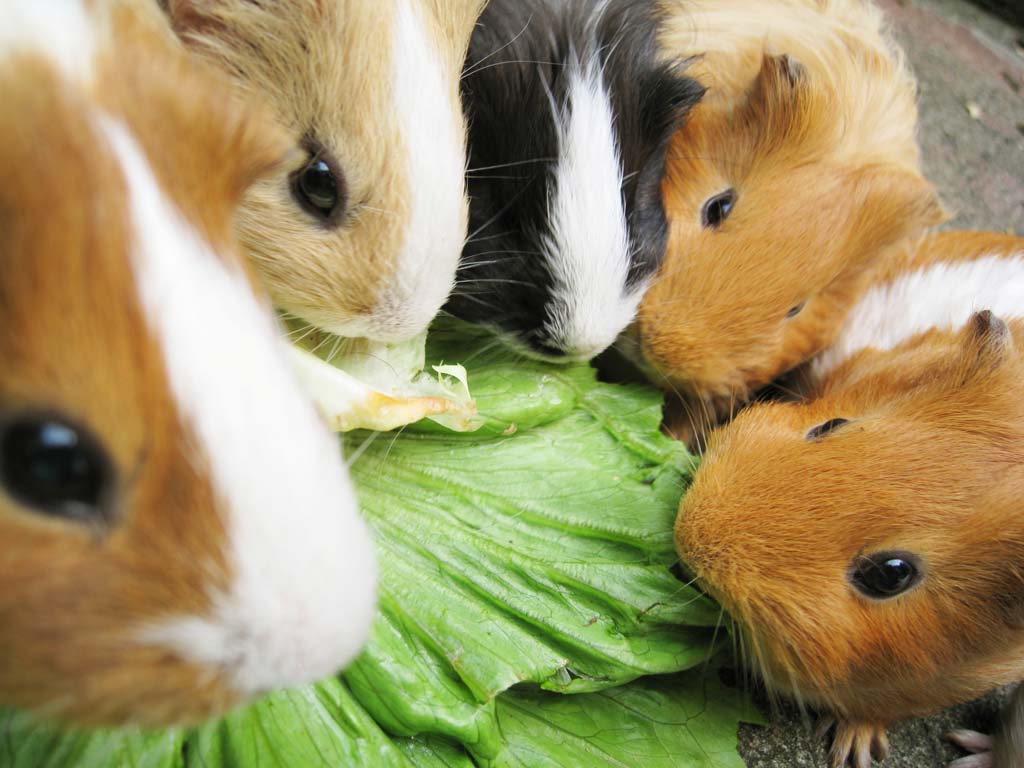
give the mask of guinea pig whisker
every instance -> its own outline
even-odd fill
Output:
[[[380,215],[387,216],[394,218],[398,218],[400,214],[394,211],[374,207],[361,204],[360,209],[380,214]]]
[[[517,255],[531,255],[540,256],[541,254],[534,250],[499,249],[499,250],[486,251],[473,254],[473,257],[480,256],[506,254]],[[459,267],[461,269],[466,268],[470,268],[475,265],[480,264],[480,262],[469,262]],[[490,264],[499,263],[498,261],[491,261]]]
[[[471,175],[483,171],[496,170],[533,164],[537,163],[552,162],[556,162],[558,158],[545,158],[537,158],[517,161],[473,168],[467,168],[466,174]]]
[[[719,607],[719,614],[712,637],[711,643],[709,644],[707,656],[704,661],[704,666],[706,670],[714,656],[715,649],[719,633],[722,627],[723,620],[725,617],[725,613],[724,608]]]
[[[327,356],[326,361],[329,364],[333,362],[339,351],[342,345],[343,339],[339,335],[335,340],[335,341],[330,351]]]
[[[517,203],[520,196],[525,193],[525,187],[515,195],[500,209],[488,220],[467,236],[466,242],[473,242],[475,237],[503,216],[509,210]]]
[[[332,338],[331,334],[324,334],[324,338],[321,339],[311,351],[314,355],[322,348],[327,344],[331,342]]]
[[[530,26],[533,20],[532,13],[523,26],[521,30],[517,33],[505,44],[483,57],[479,61],[474,62],[472,66],[464,70],[461,75],[461,79],[465,79],[481,71],[480,67],[483,63],[497,55],[511,46],[524,34]]]
[[[406,430],[406,425],[404,425],[394,432],[394,435],[387,448],[384,455],[381,460],[379,466],[379,477],[383,477],[384,470],[391,452],[397,443],[402,434]]]
[[[367,437],[353,452],[345,457],[346,466],[351,467],[365,452],[382,433],[379,431],[372,431]]]
[[[463,360],[463,365],[467,365],[477,358],[505,343],[503,339],[496,334],[494,339]]]
[[[510,230],[484,236],[468,239],[467,239],[465,244],[467,245],[480,243],[502,238],[514,234],[514,230]]]
[[[466,292],[459,292],[459,299],[466,299],[488,310],[496,313],[501,311],[501,308],[491,302],[489,302],[472,293]]]
[[[565,66],[564,62],[557,61],[535,60],[506,60],[486,65],[480,66],[472,70],[472,75],[489,69],[502,66],[528,64],[542,65],[561,68]],[[464,73],[463,77],[467,76]]]
[[[456,281],[456,285],[492,284],[515,285],[529,287],[533,287],[534,284],[527,281],[513,279],[491,278],[471,278],[460,281]]]

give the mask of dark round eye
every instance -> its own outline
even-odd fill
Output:
[[[824,437],[845,424],[849,423],[849,419],[839,418],[835,418],[816,426],[809,430],[805,437],[806,441],[815,441]]]
[[[801,303],[791,308],[787,313],[786,318],[790,319],[800,314],[806,306],[806,302],[801,302]]]
[[[345,206],[343,180],[333,161],[319,145],[308,143],[310,158],[302,168],[292,174],[290,181],[293,196],[302,208],[324,224],[333,225],[339,222]]]
[[[735,204],[736,194],[732,188],[707,200],[702,209],[702,227],[716,229],[728,218]]]
[[[53,416],[22,416],[0,426],[0,486],[14,500],[43,514],[85,521],[103,519],[112,478],[109,461],[96,440],[84,429]]]
[[[920,580],[920,570],[915,556],[909,553],[891,552],[884,552],[869,556],[859,556],[854,560],[850,574],[850,580],[854,587],[865,596],[876,599],[888,599],[904,593],[917,584]]]

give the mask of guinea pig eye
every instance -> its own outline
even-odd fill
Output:
[[[801,303],[791,308],[787,313],[786,318],[790,319],[795,317],[801,313],[806,305],[806,302],[801,302]]]
[[[292,174],[290,181],[293,197],[303,209],[325,225],[334,226],[339,222],[345,206],[343,182],[341,175],[333,161],[319,145],[306,142],[310,152],[310,158],[304,166]]]
[[[809,430],[805,437],[807,441],[811,442],[819,440],[845,424],[849,423],[849,419],[839,418],[835,418],[818,425]]]
[[[22,416],[0,426],[0,486],[14,500],[43,514],[83,521],[103,520],[106,516],[104,507],[112,482],[111,465],[104,451],[87,430],[54,416]]]
[[[868,556],[859,556],[854,560],[850,573],[850,579],[855,589],[865,596],[874,599],[887,599],[905,593],[920,581],[920,569],[915,556],[909,553],[893,552],[884,552]]]
[[[716,229],[728,218],[735,204],[736,195],[734,189],[730,189],[711,198],[704,203],[701,216],[702,220],[702,227]]]

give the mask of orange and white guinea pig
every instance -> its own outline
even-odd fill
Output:
[[[162,0],[176,29],[192,49],[228,73],[241,88],[267,101],[301,150],[290,168],[257,184],[246,198],[239,221],[240,238],[277,306],[299,318],[338,335],[390,342],[412,338],[425,329],[452,291],[467,226],[465,127],[459,92],[460,75],[473,26],[485,0],[282,0],[273,3],[244,0]]]
[[[333,673],[356,654],[367,635],[375,604],[375,555],[335,441],[299,389],[267,302],[258,297],[234,245],[233,224],[238,200],[253,179],[282,162],[291,148],[270,119],[225,98],[232,88],[193,68],[157,11],[133,0],[13,0],[4,4],[0,43],[0,317],[0,703],[79,724],[174,724],[196,721],[277,687],[303,683]]]
[[[915,83],[877,8],[860,0],[662,0],[673,15],[662,40],[666,55],[695,58],[687,71],[709,89],[669,147],[663,192],[670,231],[666,260],[641,305],[632,341],[640,342],[634,354],[658,385],[681,394],[693,417],[723,418],[755,391],[827,346],[876,268],[897,243],[940,221],[943,214],[932,187],[921,176],[916,135]]]
[[[833,715],[838,722],[831,765],[865,767],[886,753],[885,729],[893,721],[938,710],[1024,678],[1024,243],[1024,239],[985,233],[959,232],[928,237],[860,298],[831,347],[812,361],[807,371],[810,399],[802,403],[755,403],[710,436],[704,460],[680,508],[675,531],[678,552],[738,623],[749,655],[770,687]],[[1024,766],[1024,720],[1019,700],[1009,711],[1011,726],[996,747],[1016,753],[993,764],[1001,768]],[[959,766],[992,766],[991,755],[971,757]]]

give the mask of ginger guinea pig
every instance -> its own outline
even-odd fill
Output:
[[[737,621],[748,655],[772,689],[826,712],[838,721],[830,764],[863,768],[886,753],[885,728],[898,719],[930,713],[1024,678],[1024,288],[1024,240],[986,233],[951,233],[928,238],[861,297],[832,346],[812,362],[807,373],[812,394],[806,403],[755,403],[710,436],[704,460],[680,508],[675,531],[678,552],[699,579]],[[1020,753],[1002,768],[1024,764]]]
[[[392,343],[414,337],[426,328],[450,294],[466,232],[465,129],[459,93],[460,74],[472,28],[485,0],[281,0],[275,3],[246,0],[160,0],[167,6],[175,28],[193,50],[234,78],[236,84],[271,104],[281,125],[297,136],[297,161],[284,172],[258,183],[247,196],[239,220],[239,235],[277,307],[334,334]]]
[[[662,43],[667,55],[697,58],[689,71],[708,86],[708,93],[669,145],[663,191],[670,232],[664,264],[639,309],[634,351],[656,383],[681,395],[694,417],[725,417],[754,392],[823,349],[839,330],[845,316],[875,270],[901,241],[940,221],[943,214],[932,187],[921,176],[916,136],[915,84],[894,42],[883,32],[880,12],[869,3],[849,0],[690,0],[665,4],[674,10]]]
[[[298,386],[267,302],[256,295],[231,233],[238,200],[252,180],[285,159],[289,144],[266,117],[232,102],[229,86],[194,70],[156,10],[132,0],[19,0],[5,4],[0,39],[0,167],[0,503],[0,702],[81,725],[169,725],[197,721],[277,687],[304,683],[331,674],[355,656],[369,630],[375,603],[375,555],[337,445]]]
[[[589,359],[604,350],[633,319],[641,297],[663,257],[668,230],[660,193],[667,142],[704,91],[678,64],[659,59],[658,34],[665,17],[653,0],[604,2],[547,0],[490,0],[472,38],[463,84],[469,127],[470,237],[464,252],[457,285],[447,309],[461,318],[494,326],[525,352],[550,359]]]

